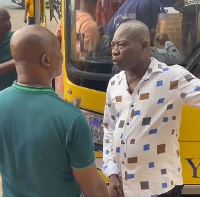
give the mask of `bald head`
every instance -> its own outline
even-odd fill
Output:
[[[48,53],[51,49],[50,48],[51,46],[52,48],[57,40],[53,33],[51,32],[47,29],[38,25],[29,25],[31,26],[26,26],[14,33],[14,34],[11,40],[11,50],[13,57],[16,62],[27,62],[27,64],[34,63],[39,63],[41,57],[44,53]]]
[[[129,37],[133,39],[133,41],[137,41],[146,40],[149,44],[150,40],[150,33],[148,27],[143,23],[139,21],[135,20],[130,20],[132,21],[128,21],[121,24],[116,31],[114,37],[117,35],[122,34],[125,36],[128,35]]]
[[[47,29],[38,25],[31,25],[29,26],[25,26],[13,34],[11,41],[11,52],[14,60],[15,60],[18,77],[22,76],[22,77],[26,76],[26,80],[27,79],[32,81],[30,83],[43,80],[43,79],[49,81],[58,76],[61,72],[62,60],[62,56],[59,43],[55,35]]]

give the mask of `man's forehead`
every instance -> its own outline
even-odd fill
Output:
[[[128,40],[132,39],[132,35],[129,33],[125,32],[123,33],[118,33],[120,34],[117,33],[115,34],[112,41],[120,42],[121,41],[130,41]]]

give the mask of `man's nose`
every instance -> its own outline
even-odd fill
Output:
[[[119,48],[116,46],[115,45],[112,49],[112,55],[114,56],[118,56],[120,53]]]

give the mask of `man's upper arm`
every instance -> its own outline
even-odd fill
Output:
[[[196,107],[200,107],[200,79],[197,78],[184,68],[181,68],[180,74],[181,76],[179,81],[178,88],[179,95],[183,102],[188,105]]]

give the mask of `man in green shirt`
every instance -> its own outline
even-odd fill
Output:
[[[11,27],[10,16],[6,9],[0,8],[0,91],[12,85],[13,81],[16,80],[16,72],[15,68],[14,61],[12,58],[12,56],[10,50],[10,41],[13,34],[12,30],[11,32]]]
[[[0,169],[2,172],[2,181],[4,197],[16,197],[20,196],[31,197],[80,197],[82,192],[86,197],[108,197],[108,192],[105,184],[98,174],[95,163],[93,143],[91,131],[85,118],[80,110],[72,105],[60,99],[51,87],[52,80],[62,72],[62,55],[60,49],[59,43],[53,33],[43,27],[35,25],[31,25],[23,28],[14,34],[11,41],[11,50],[15,62],[18,75],[18,80],[10,87],[0,92],[0,107],[1,111],[0,122]]]

